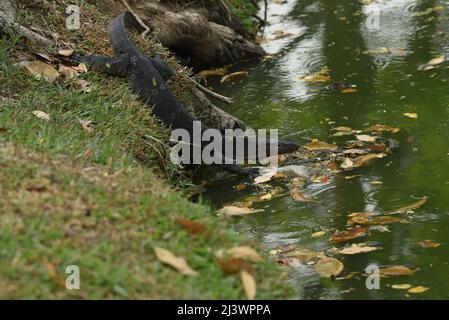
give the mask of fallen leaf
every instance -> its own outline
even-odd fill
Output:
[[[317,201],[313,199],[305,196],[306,195],[303,195],[299,189],[300,188],[294,188],[291,192],[291,196],[294,201],[307,203],[310,202],[315,202]]]
[[[59,73],[53,66],[37,60],[33,61],[23,61],[18,64],[30,74],[39,79],[43,76],[47,82],[52,83],[58,78],[59,74]]]
[[[77,66],[74,66],[71,68],[80,73],[86,73],[88,70],[87,66],[83,63],[81,63]]]
[[[359,214],[361,215],[352,216],[347,222],[348,225],[359,224],[377,225],[381,225],[399,222],[403,221],[402,220],[398,218],[390,216],[375,216],[368,214]]]
[[[78,76],[78,72],[70,67],[65,66],[63,65],[59,65],[59,71],[60,75],[67,79],[71,80],[74,79]]]
[[[75,81],[74,80],[73,84],[75,88],[76,89],[83,92],[89,92],[91,91],[90,82],[87,81],[82,79],[80,79]]]
[[[334,258],[328,257],[323,257],[317,262],[315,266],[315,270],[320,276],[325,277],[329,277],[336,276],[341,273],[344,267],[343,263],[342,263],[338,260]]]
[[[331,81],[331,79],[329,75],[329,70],[327,67],[323,67],[321,70],[313,74],[307,75],[301,78],[300,79],[308,83],[322,83]]]
[[[446,61],[446,59],[445,55],[441,55],[439,56],[434,58],[425,64],[419,65],[417,69],[421,71],[425,71],[433,69],[445,61]]]
[[[348,158],[344,158],[346,159],[340,164],[340,168],[345,169],[349,169],[353,168],[354,164],[352,160]]]
[[[233,80],[240,77],[247,76],[248,74],[248,72],[244,71],[237,71],[239,72],[234,72],[223,77],[222,78],[220,81],[220,83],[222,83]]]
[[[254,213],[259,212],[264,210],[260,209],[256,209],[244,207],[230,206],[225,206],[217,212],[226,216],[234,216],[245,215]]]
[[[410,118],[414,118],[414,119],[418,118],[418,114],[416,113],[404,113],[403,115]]]
[[[389,132],[396,133],[400,131],[400,129],[398,128],[396,128],[385,125],[376,124],[376,125],[366,128],[362,131],[369,132]]]
[[[314,139],[310,142],[304,145],[303,147],[308,150],[312,151],[317,150],[335,150],[339,147],[337,145],[333,144],[331,144]]]
[[[375,142],[376,140],[376,138],[368,135],[356,135],[356,137],[359,141],[366,142]]]
[[[421,286],[417,286],[415,287],[414,287],[408,290],[407,292],[416,294],[418,293],[422,293],[427,291],[430,289],[427,287]]]
[[[197,75],[204,78],[217,77],[221,77],[225,76],[225,70],[220,68],[221,69],[207,70],[200,71]]]
[[[382,153],[378,154],[368,154],[359,156],[353,159],[353,166],[357,168],[358,167],[362,167],[369,164],[373,159],[377,159],[385,157],[386,155]]]
[[[412,286],[409,284],[395,284],[390,286],[394,289],[407,290],[411,288]]]
[[[248,272],[252,272],[252,268],[250,264],[242,259],[229,257],[231,258],[223,258],[219,256],[216,256],[216,261],[222,271],[225,275],[231,275],[236,274],[244,270]]]
[[[92,121],[88,120],[79,119],[78,117],[78,120],[82,127],[85,132],[90,134],[94,132],[94,128],[91,127]]]
[[[263,258],[252,248],[248,246],[240,246],[238,247],[231,248],[227,250],[226,249],[226,253],[234,258],[247,259],[254,262],[259,262],[263,261]]]
[[[341,92],[342,93],[346,94],[347,93],[353,93],[357,92],[357,89],[353,88],[344,88],[346,89],[342,89]]]
[[[319,232],[315,232],[311,234],[311,238],[317,238],[322,236],[326,234],[326,232],[324,231],[317,231]]]
[[[299,263],[304,264],[316,261],[324,256],[323,252],[319,252],[304,248],[297,248],[293,247],[293,248],[282,249],[278,249],[276,253],[279,253],[277,260],[278,263],[284,265],[290,265],[295,262]]]
[[[270,181],[272,177],[274,177],[277,173],[277,172],[276,168],[263,168],[261,171],[262,174],[255,178],[254,179],[254,183],[257,184],[264,183]]]
[[[49,120],[50,120],[50,116],[46,113],[42,111],[36,110],[32,112],[33,115],[40,119]]]
[[[426,197],[425,197],[420,200],[410,205],[397,209],[398,210],[389,211],[388,214],[406,213],[411,212],[415,209],[419,208],[421,206],[426,203],[427,199]]]
[[[199,274],[195,271],[189,266],[184,258],[175,256],[174,254],[167,250],[159,247],[153,247],[156,256],[159,261],[168,265],[169,265],[174,268],[179,272],[184,275],[188,275],[195,276]]]
[[[394,266],[388,266],[380,267],[379,272],[381,276],[387,277],[392,276],[396,276],[413,275],[416,271],[406,266],[396,265]]]
[[[241,274],[241,278],[242,284],[248,300],[252,300],[255,298],[256,294],[256,283],[254,278],[253,275],[242,269]]]
[[[59,55],[67,57],[72,56],[75,50],[71,49],[60,49],[58,52]]]
[[[344,231],[334,233],[331,237],[330,242],[341,242],[351,240],[365,235],[368,228],[366,227],[355,227]]]
[[[334,248],[331,253],[338,254],[351,255],[360,253],[364,253],[374,251],[381,249],[380,247],[370,246],[363,244],[353,244],[350,246],[339,249]]]
[[[189,233],[195,235],[202,235],[207,233],[208,231],[208,227],[203,224],[180,217],[176,217],[175,220],[179,225]]]
[[[437,248],[441,246],[441,244],[439,243],[434,242],[431,240],[426,239],[428,240],[424,240],[420,242],[419,241],[420,246],[424,248]]]
[[[388,232],[390,232],[389,228],[387,226],[383,226],[379,225],[377,226],[371,226],[369,227],[369,231]]]

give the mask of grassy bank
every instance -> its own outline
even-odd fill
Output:
[[[173,185],[179,186],[187,183],[179,169],[167,161],[168,132],[131,93],[124,81],[91,72],[78,76],[92,84],[89,92],[77,91],[70,81],[49,83],[44,80],[37,80],[14,65],[19,46],[13,34],[0,40],[0,169],[0,281],[0,298],[211,298],[245,298],[239,275],[225,275],[217,263],[213,252],[241,245],[256,246],[234,232],[231,221],[214,215],[207,206],[190,203]],[[82,34],[64,30],[63,6],[53,8],[39,7],[25,13],[24,18],[43,24],[49,32],[58,33],[60,43],[74,43],[79,51],[86,52],[109,53],[106,34],[109,17],[101,14],[96,6],[81,2],[84,22]],[[283,283],[279,269],[265,258],[264,262],[252,265],[258,288],[256,298],[285,298],[291,293]],[[185,276],[157,260],[154,253],[154,247],[162,247],[185,259],[200,276]],[[67,265],[77,265],[80,269],[81,290],[67,290],[65,286],[65,270]],[[175,221],[178,216],[200,223],[208,229],[205,235],[193,235]],[[37,118],[33,113],[38,110],[49,115],[49,119]]]

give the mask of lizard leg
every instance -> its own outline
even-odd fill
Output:
[[[83,56],[78,59],[82,62],[85,63],[93,69],[99,72],[107,74],[113,76],[124,77],[127,75],[128,69],[130,62],[129,56],[125,54],[117,57],[110,57],[99,55]]]
[[[173,69],[158,56],[154,57],[156,58],[150,58],[150,59],[152,63],[163,79],[165,81],[169,80],[174,74],[174,73]]]

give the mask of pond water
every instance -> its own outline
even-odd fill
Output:
[[[308,192],[318,203],[293,202],[289,194],[253,206],[265,211],[235,219],[237,229],[253,237],[269,250],[292,244],[318,251],[324,251],[347,244],[329,243],[329,236],[336,230],[345,230],[349,213],[365,211],[383,212],[408,205],[425,196],[429,200],[409,217],[410,223],[388,224],[389,232],[374,232],[348,243],[375,241],[381,244],[382,250],[345,256],[335,256],[345,265],[341,277],[333,280],[319,277],[313,266],[297,265],[292,267],[289,279],[301,299],[449,299],[449,63],[444,62],[436,68],[428,71],[417,70],[419,65],[444,54],[449,57],[449,7],[446,1],[378,0],[371,1],[323,0],[291,0],[279,5],[269,0],[267,16],[269,23],[263,34],[267,41],[262,44],[268,53],[274,54],[273,59],[237,66],[235,70],[248,70],[248,76],[231,83],[212,83],[216,91],[234,98],[235,104],[222,107],[255,128],[278,128],[282,137],[304,144],[314,138],[329,142],[339,140],[330,136],[332,127],[343,126],[360,129],[379,123],[399,128],[400,132],[389,135],[400,141],[399,149],[387,158],[378,160],[368,167],[356,169],[347,174],[361,176],[345,180],[345,173],[337,174],[326,183],[308,186]],[[251,186],[240,191],[232,187],[242,182],[241,178],[230,177],[209,187],[206,197],[216,208],[258,193],[258,189]],[[379,290],[367,290],[363,270],[370,264],[414,266],[420,269],[413,275],[381,278]],[[324,84],[308,84],[300,78],[318,71],[327,66],[333,81],[344,81],[356,86],[357,92],[345,94]],[[415,294],[392,288],[393,284],[421,285],[430,288],[426,292]],[[438,248],[424,248],[418,244],[426,238],[441,244]],[[326,236],[311,239],[311,234],[319,230],[327,230]],[[280,30],[293,34],[276,40]],[[418,113],[417,119],[405,117],[403,113]],[[353,278],[344,279],[350,272],[359,272]]]

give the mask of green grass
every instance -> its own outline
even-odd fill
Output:
[[[0,230],[0,298],[150,298],[173,299],[177,298],[234,299],[245,297],[238,275],[225,276],[215,261],[214,251],[241,245],[257,246],[235,232],[231,221],[217,216],[205,205],[191,203],[174,186],[189,184],[182,172],[167,160],[168,132],[132,94],[124,81],[90,72],[80,76],[92,84],[91,92],[79,92],[69,83],[57,82],[50,84],[26,74],[15,65],[16,44],[17,38],[13,35],[0,41]],[[257,298],[286,298],[291,292],[281,278],[284,276],[273,262],[267,260],[253,266],[258,287]],[[199,277],[185,276],[156,260],[153,250],[154,246],[162,247],[186,259],[191,267],[200,273]],[[53,26],[65,40],[78,41],[80,50],[107,50],[101,41],[76,39],[75,35],[66,35],[58,27],[61,22],[49,20],[47,26]],[[208,236],[191,235],[174,222],[176,216],[203,223],[209,230]],[[65,285],[65,267],[72,264],[80,266],[81,290],[66,290]],[[85,132],[78,119],[92,121],[93,132]],[[39,119],[32,114],[37,109],[50,115],[50,120]],[[95,7],[89,6],[83,11],[87,20],[96,12]],[[91,27],[104,30],[106,25],[98,24]]]

